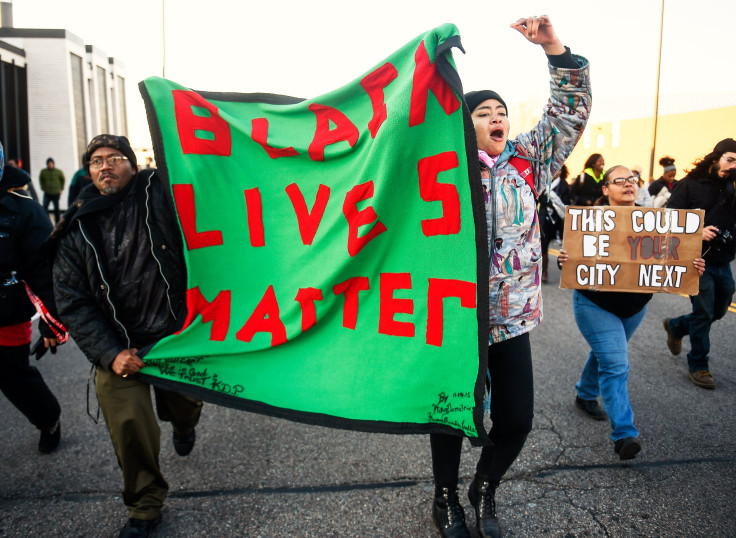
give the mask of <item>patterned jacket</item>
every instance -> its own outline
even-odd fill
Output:
[[[522,147],[531,165],[538,196],[546,196],[545,192],[553,177],[564,163],[582,134],[589,116],[591,105],[588,61],[583,57],[573,55],[580,67],[576,69],[549,66],[551,78],[551,94],[540,121],[532,130],[507,143],[506,147],[491,170],[491,179],[483,179],[489,242],[490,273],[489,278],[490,322],[489,345],[509,339],[530,331],[542,321],[542,302],[540,281],[541,263],[541,244],[536,201],[531,188],[509,160],[517,151],[518,146]]]

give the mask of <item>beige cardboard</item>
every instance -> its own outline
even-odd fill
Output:
[[[563,244],[569,258],[563,265],[560,288],[649,293],[658,292],[694,295],[698,293],[699,274],[693,264],[694,259],[701,256],[704,210],[680,210],[661,208],[599,206],[591,207],[567,206]]]

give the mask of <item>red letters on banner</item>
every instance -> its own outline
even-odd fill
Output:
[[[387,117],[387,111],[384,99],[384,88],[394,80],[398,75],[397,69],[391,63],[387,63],[382,66],[362,79],[360,83],[370,98],[373,110],[373,116],[368,125],[369,130],[372,138],[375,138],[378,130]]]
[[[366,244],[379,235],[387,230],[386,226],[382,222],[377,220],[377,216],[373,207],[368,207],[361,210],[357,210],[357,204],[373,196],[374,191],[373,182],[369,182],[353,187],[346,196],[343,206],[343,212],[348,222],[349,229],[348,236],[348,253],[352,257],[358,254]],[[358,227],[372,223],[373,221],[377,221],[368,233],[363,236],[358,237]]]
[[[438,71],[435,63],[431,63],[423,40],[415,53],[416,67],[413,76],[413,81],[411,95],[409,125],[411,127],[421,124],[425,121],[427,101],[431,90],[447,115],[457,111],[462,104],[447,82]]]
[[[415,298],[395,298],[396,290],[412,291],[412,281],[410,273],[380,273],[379,278],[379,309],[378,332],[385,335],[407,337],[415,337],[415,321],[396,321],[395,314],[403,314],[413,318]],[[456,279],[429,278],[427,295],[426,344],[439,347],[443,345],[445,322],[445,298],[458,298],[461,308],[474,309],[477,303],[475,283]],[[197,317],[201,316],[203,322],[212,322],[209,339],[215,341],[225,341],[231,316],[231,293],[228,289],[220,292],[211,303],[206,300],[198,287],[187,290],[188,315],[180,332],[190,326]],[[250,342],[257,333],[267,333],[271,335],[271,347],[287,342],[286,329],[280,317],[280,308],[273,287],[269,286],[259,303],[244,325],[235,335],[238,340]],[[360,292],[370,290],[370,285],[368,277],[359,276],[350,278],[332,287],[334,296],[343,295],[343,328],[356,330],[360,299]],[[301,333],[305,332],[315,325],[318,320],[316,302],[324,300],[322,290],[311,287],[299,288],[294,300],[299,303],[301,311]]]
[[[418,164],[419,185],[421,199],[427,202],[442,201],[443,217],[435,219],[426,219],[422,221],[422,229],[425,236],[457,234],[460,230],[460,200],[456,185],[450,184],[438,183],[437,178],[440,173],[458,167],[458,156],[453,150],[421,159]]]
[[[250,242],[253,247],[261,247],[265,246],[265,236],[263,218],[262,202],[260,192],[258,188],[253,188],[244,190],[247,212],[247,216],[250,238]]]
[[[183,154],[189,154],[231,156],[231,136],[229,124],[219,116],[218,108],[195,92],[182,90],[173,90],[172,94],[179,138]],[[208,112],[208,116],[195,114],[194,108]],[[204,133],[207,133],[207,137],[203,138]]]
[[[236,338],[241,341],[250,342],[255,334],[261,332],[271,333],[271,346],[273,347],[285,343],[287,340],[286,330],[280,318],[279,306],[274,291],[273,286],[269,286],[263,297],[254,311],[243,327],[236,334]]]
[[[306,332],[310,328],[316,323],[316,314],[315,301],[320,301],[323,299],[321,290],[314,288],[301,288],[297,294],[295,301],[299,302],[302,312],[302,332]]]
[[[230,126],[220,115],[217,107],[193,91],[173,90],[172,94],[179,136],[183,154],[230,156],[232,149]],[[459,168],[458,155],[453,150],[422,158],[417,164],[420,198],[427,203],[441,202],[442,216],[421,221],[424,237],[457,234],[461,228],[461,210],[458,189],[454,184],[439,182],[440,173]],[[380,273],[379,278],[379,298],[378,333],[392,336],[415,337],[417,319],[414,314],[416,297],[396,297],[396,293],[412,294],[411,273]],[[414,127],[425,122],[430,91],[447,116],[460,109],[461,101],[439,72],[437,62],[432,64],[423,41],[415,52],[415,67],[409,107],[409,126]],[[459,299],[459,308],[476,308],[476,283],[452,279],[429,278],[426,300],[426,344],[440,347],[443,343],[447,303],[456,308],[458,301],[445,302],[449,298]],[[369,181],[352,187],[345,196],[342,208],[348,227],[347,249],[349,256],[354,257],[371,241],[388,230],[371,205],[359,210],[358,206],[374,196],[374,181]],[[326,146],[347,142],[351,148],[357,144],[361,132],[344,113],[333,107],[312,103],[307,108],[316,116],[315,130],[307,151],[311,161],[324,161]],[[231,316],[231,290],[222,290],[210,303],[203,295],[198,286],[187,291],[188,312],[183,328],[190,326],[199,315],[204,323],[212,323],[209,340],[222,341],[227,337]],[[270,285],[245,323],[234,335],[239,341],[250,342],[258,332],[270,335],[271,346],[283,345],[288,339],[274,288]],[[293,182],[284,189],[293,207],[302,242],[305,246],[312,245],[324,216],[331,193],[329,186],[320,184],[310,210],[299,186]],[[173,195],[188,250],[223,244],[223,236],[220,230],[197,231],[193,185],[173,184]],[[371,138],[375,137],[388,117],[385,90],[399,75],[392,63],[386,63],[362,79],[360,83],[370,100],[373,113],[367,125]],[[343,295],[342,324],[345,329],[356,330],[361,292],[370,290],[369,277],[357,276],[332,286],[334,296]],[[259,187],[244,190],[250,244],[254,247],[265,247],[264,210]],[[322,289],[310,287],[299,288],[294,298],[301,311],[301,333],[309,330],[318,320],[317,301],[323,301]],[[299,152],[292,146],[277,148],[268,143],[269,121],[265,118],[251,119],[251,138],[273,159],[298,156]],[[369,226],[368,232],[359,237],[360,227]],[[396,315],[404,315],[404,321],[395,320]]]
[[[325,146],[333,144],[343,141],[347,141],[352,148],[359,138],[359,132],[356,126],[341,112],[335,108],[323,105],[315,104],[309,104],[308,109],[314,113],[317,121],[314,137],[308,148],[308,152],[311,159],[317,161],[323,161]],[[335,129],[330,128],[331,124],[336,125]]]
[[[357,319],[359,307],[359,293],[370,289],[368,277],[354,277],[332,287],[334,295],[344,294],[343,319],[343,326],[350,329],[355,329],[357,324]]]
[[[410,322],[398,321],[394,320],[394,314],[400,313],[407,314],[413,314],[413,301],[410,299],[398,299],[393,296],[394,291],[398,289],[411,289],[411,275],[408,273],[382,273],[380,277],[380,308],[379,327],[378,332],[382,334],[397,336],[413,337],[415,332],[414,324]]]
[[[307,207],[305,200],[300,188],[295,183],[287,186],[285,190],[290,199],[296,215],[302,241],[304,245],[311,245],[315,236],[329,200],[330,190],[327,186],[320,184],[311,213]]]
[[[476,287],[474,283],[453,279],[443,279],[429,278],[428,299],[428,308],[426,342],[427,344],[441,347],[443,339],[444,315],[443,299],[450,297],[455,297],[460,298],[460,305],[464,308],[476,308]]]
[[[232,151],[230,126],[219,114],[218,108],[193,90],[172,90],[179,140],[184,154],[230,156]],[[415,52],[415,67],[411,92],[409,126],[413,127],[425,121],[429,92],[433,93],[439,104],[448,115],[458,110],[461,102],[448,83],[438,71],[436,62],[431,63],[423,40]],[[323,161],[325,146],[345,141],[352,147],[356,144],[360,134],[357,128],[344,113],[334,107],[313,103],[307,106],[316,116],[316,128],[308,150],[309,157],[316,161]],[[373,115],[367,126],[374,139],[380,127],[387,118],[384,90],[398,75],[397,69],[390,63],[386,63],[362,79],[360,83],[370,98]],[[267,118],[253,118],[251,122],[251,138],[262,147],[272,159],[300,155],[292,146],[277,148],[268,144],[268,132],[269,124]]]
[[[194,195],[193,185],[189,184],[176,184],[172,186],[174,200],[177,212],[179,216],[187,248],[189,250],[224,244],[223,243],[222,233],[218,230],[199,232],[196,229],[196,209]]]
[[[261,145],[271,158],[274,159],[281,157],[297,156],[298,152],[291,146],[284,148],[274,148],[268,144],[268,120],[264,118],[257,118],[252,120],[252,139],[256,142]]]
[[[191,289],[187,290],[186,296],[187,308],[187,316],[184,322],[181,330],[176,333],[177,335],[190,325],[198,315],[201,315],[203,322],[212,322],[210,334],[210,340],[217,341],[224,341],[226,337],[230,321],[231,292],[227,290],[220,291],[212,302],[208,302],[200,291],[199,286]]]

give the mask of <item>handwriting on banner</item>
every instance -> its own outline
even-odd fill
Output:
[[[442,392],[438,394],[437,401],[432,405],[432,409],[428,413],[428,421],[432,423],[446,424],[452,426],[468,431],[472,431],[473,425],[464,420],[458,421],[457,416],[465,416],[474,409],[474,396],[470,391],[449,393]]]
[[[226,382],[216,373],[210,373],[206,367],[203,368],[198,366],[199,362],[208,358],[200,356],[198,357],[183,357],[163,359],[147,359],[147,364],[158,368],[160,373],[165,376],[193,384],[221,393],[237,396],[245,390],[243,386],[238,384],[231,384]]]
[[[570,259],[563,267],[560,287],[565,288],[590,289],[606,291],[657,292],[697,294],[699,274],[691,262],[700,255],[704,212],[700,210],[682,210],[635,207],[605,206],[592,208],[568,207],[565,222],[564,247]]]

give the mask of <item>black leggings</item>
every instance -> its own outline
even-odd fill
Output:
[[[45,382],[38,370],[29,364],[29,358],[30,344],[26,344],[19,346],[0,346],[0,363],[3,369],[0,379],[0,389],[12,404],[38,429],[45,430],[52,428],[60,416],[61,411],[58,401]]]
[[[520,452],[532,427],[533,411],[533,378],[529,332],[509,340],[489,346],[488,361],[491,380],[491,412],[492,426],[489,436],[493,444],[483,448],[476,469],[477,474],[492,482],[499,482]],[[436,489],[447,487],[453,489],[457,486],[463,437],[438,433],[430,435],[433,470]]]

